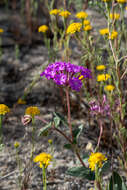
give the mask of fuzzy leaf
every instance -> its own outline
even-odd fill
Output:
[[[40,136],[46,134],[47,134],[49,128],[51,128],[52,124],[52,122],[49,123],[44,127],[42,129],[41,128],[39,133],[38,136]]]

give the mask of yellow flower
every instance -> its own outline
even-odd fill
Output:
[[[112,0],[110,0],[103,0],[101,1],[108,2]]]
[[[9,112],[10,112],[10,109],[8,108],[9,107],[4,104],[0,104],[0,115],[4,115]]]
[[[36,162],[40,163],[39,164],[39,167],[42,168],[43,167],[47,168],[50,163],[51,159],[52,161],[52,156],[51,155],[44,152],[42,153],[41,153],[35,157],[33,161]]]
[[[66,18],[70,15],[72,14],[68,11],[62,11],[58,14],[61,16],[65,18]]]
[[[57,15],[61,12],[60,11],[59,9],[53,9],[49,12],[51,16],[52,15]]]
[[[115,30],[111,32],[111,35],[109,35],[109,39],[113,40],[113,39],[117,38],[118,34]]]
[[[67,34],[74,34],[76,32],[80,32],[82,25],[81,23],[73,23],[69,25],[67,29]]]
[[[0,29],[0,33],[3,33],[4,31],[1,27]]]
[[[17,104],[26,104],[26,101],[21,99],[20,97],[17,102]]]
[[[54,143],[53,142],[52,139],[49,139],[48,142],[50,144]]]
[[[115,0],[119,3],[126,3],[127,1],[127,0]]]
[[[125,10],[127,10],[127,6],[126,5]]]
[[[108,159],[105,157],[106,156],[99,152],[96,153],[91,153],[91,154],[88,160],[89,164],[89,168],[93,171],[95,171],[96,167],[96,166],[100,168],[102,168],[103,162],[104,161],[106,161]]]
[[[110,13],[110,18],[116,20],[118,20],[120,18],[120,14],[116,13],[112,13],[114,14]]]
[[[112,85],[109,85],[105,86],[105,88],[106,91],[110,91],[114,90],[115,87]]]
[[[109,29],[108,28],[104,28],[104,29],[99,30],[100,34],[103,35],[109,34]]]
[[[90,25],[86,25],[84,28],[85,31],[88,31],[92,29],[92,26]]]
[[[98,82],[102,81],[106,81],[110,78],[112,77],[108,74],[100,74],[97,76],[97,80]]]
[[[40,113],[40,109],[39,111],[38,107],[31,106],[27,108],[26,107],[25,114],[26,115],[31,115],[29,116],[34,117],[35,115],[39,115]]]
[[[95,68],[98,70],[104,70],[106,68],[105,65],[99,65]]]
[[[89,15],[85,12],[82,11],[76,14],[76,16],[77,18],[82,19],[86,19],[88,16]]]
[[[17,148],[21,145],[20,144],[19,142],[15,142],[14,145],[15,148]]]
[[[90,21],[88,20],[84,20],[83,23],[85,25],[90,25]]]
[[[49,29],[47,25],[42,25],[38,28],[38,32],[41,32],[46,33],[48,30]]]

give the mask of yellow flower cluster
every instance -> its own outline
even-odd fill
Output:
[[[118,20],[120,18],[120,14],[116,13],[112,13],[114,14],[110,13],[110,18],[114,20]]]
[[[112,85],[107,85],[106,87],[105,85],[105,90],[108,91],[113,91],[115,87]]]
[[[104,28],[104,29],[99,30],[100,34],[103,35],[109,34],[109,29],[108,28]]]
[[[52,161],[52,156],[51,155],[44,152],[42,153],[41,153],[35,157],[33,161],[36,162],[40,163],[39,164],[39,167],[42,168],[43,167],[47,168],[50,163],[51,159]]]
[[[115,30],[111,32],[111,35],[109,35],[109,39],[113,40],[113,39],[117,38],[118,34]]]
[[[89,15],[85,12],[82,11],[76,14],[76,16],[77,18],[82,19],[86,19],[88,16]]]
[[[92,30],[92,26],[90,25],[86,25],[84,28],[85,32],[86,31]]]
[[[68,34],[73,34],[77,32],[80,32],[82,25],[81,23],[73,23],[69,25],[66,32]]]
[[[127,0],[115,0],[119,3],[126,3],[127,1]]]
[[[95,68],[98,70],[104,70],[106,68],[105,65],[99,65]]]
[[[103,162],[104,161],[106,161],[108,159],[105,157],[106,156],[99,152],[96,153],[91,153],[91,154],[88,160],[89,164],[89,168],[93,171],[95,171],[96,167],[102,168]]]
[[[66,18],[72,14],[68,11],[62,11],[58,14],[61,16],[65,18]]]
[[[108,74],[99,74],[97,77],[97,81],[99,81],[97,82],[106,81],[110,78],[112,77]]]
[[[35,116],[40,114],[40,109],[39,111],[38,107],[31,106],[27,108],[26,107],[25,114],[25,115],[29,115],[33,118]]]
[[[48,30],[49,29],[47,25],[42,25],[38,28],[38,32],[41,32],[46,33]]]
[[[0,29],[0,33],[3,33],[4,31],[1,27]]]
[[[9,112],[10,112],[10,109],[8,108],[9,107],[4,104],[0,104],[0,115],[4,115]]]
[[[53,9],[49,12],[51,16],[52,15],[57,15],[61,12],[60,11],[59,9]]]
[[[113,30],[109,36],[109,29],[107,28],[103,28],[105,29],[102,29],[99,31],[101,35],[108,35],[108,38],[112,40],[116,38],[117,38],[118,34],[117,31]]]
[[[90,21],[88,20],[84,20],[83,23],[85,25],[90,25]]]

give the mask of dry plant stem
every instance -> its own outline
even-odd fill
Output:
[[[97,145],[96,148],[96,152],[99,148],[100,142],[102,136],[103,130],[103,126],[101,120],[99,118],[99,124],[100,132]]]
[[[72,140],[73,143],[73,135],[71,122],[71,118],[70,105],[69,91],[68,87],[64,90],[66,90],[66,95],[67,103],[68,117],[68,123],[69,127]]]

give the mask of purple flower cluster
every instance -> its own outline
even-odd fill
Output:
[[[102,102],[96,101],[97,100],[92,101],[88,104],[90,104],[90,112],[92,116],[97,115],[105,116],[110,115],[110,107],[109,103],[108,103],[105,95],[103,95],[103,99]]]
[[[70,86],[72,90],[80,91],[79,90],[81,89],[82,85],[82,80],[85,78],[91,78],[91,71],[89,69],[85,68],[82,66],[75,65],[70,63],[60,62],[55,62],[55,63],[48,65],[48,67],[39,75],[41,76],[45,76],[48,80],[52,79],[57,85]]]

